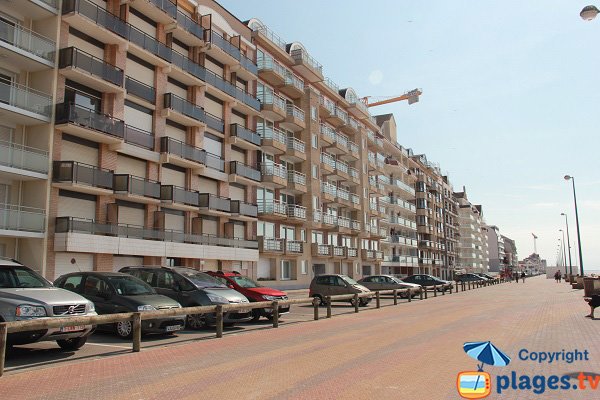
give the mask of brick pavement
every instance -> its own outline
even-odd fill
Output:
[[[495,386],[494,374],[521,374],[559,374],[583,371],[600,372],[600,321],[583,318],[588,309],[581,297],[583,292],[538,276],[518,284],[510,283],[394,306],[312,322],[282,326],[278,329],[266,329],[238,335],[128,354],[7,375],[0,379],[0,398],[4,400],[45,399],[97,399],[109,397],[115,399],[398,399],[458,399],[454,386],[457,372],[474,369],[477,363],[462,351],[464,341],[490,340],[514,359],[508,367],[486,367]],[[518,359],[517,354],[522,347],[532,351],[589,350],[591,361],[569,364],[543,365]],[[583,399],[600,398],[589,391],[547,391],[542,395],[508,390],[502,396],[493,393],[489,398],[512,399]]]

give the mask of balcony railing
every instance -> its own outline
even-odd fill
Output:
[[[337,197],[343,200],[350,201],[350,195],[349,191],[346,190],[341,188],[337,188]]]
[[[339,107],[336,107],[335,110],[335,115],[339,118],[346,124],[348,123],[348,121],[349,117],[347,112]]]
[[[349,166],[348,171],[349,174],[352,178],[359,179],[359,173],[357,169],[352,167],[350,167]]]
[[[8,23],[4,20],[0,20],[0,41],[7,43],[29,53],[53,63],[55,60],[55,43],[54,41],[20,25]]]
[[[122,237],[147,240],[217,246],[254,249],[258,249],[258,242],[254,240],[247,240],[239,238],[227,238],[206,234],[192,234],[174,230],[161,230],[149,229],[139,226],[120,224],[104,224],[98,223],[93,220],[71,217],[56,217],[55,233],[80,233],[104,236]]]
[[[348,148],[348,143],[349,141],[347,136],[337,133],[335,138],[335,142],[341,146],[345,148]]]
[[[207,155],[205,150],[187,144],[183,142],[167,136],[165,136],[160,138],[160,152],[163,153],[173,154],[182,158],[205,165],[207,162]]]
[[[313,221],[316,222],[320,223],[322,220],[322,211],[317,209],[313,209]]]
[[[278,62],[271,57],[265,54],[264,56],[257,58],[257,64],[258,70],[266,70],[275,72],[278,75],[284,79],[287,73],[287,69]]]
[[[288,136],[287,139],[287,148],[290,150],[298,151],[300,153],[305,153],[305,144],[303,141],[292,136]]]
[[[264,238],[264,236],[261,240],[261,246],[260,250],[264,252],[282,252],[284,251],[285,241],[284,239],[276,238]]]
[[[306,207],[296,205],[292,204],[288,204],[287,207],[287,213],[288,217],[293,218],[306,220]]]
[[[326,182],[321,182],[321,192],[325,194],[328,194],[334,197],[338,196],[337,195],[337,187],[334,185],[330,183]]]
[[[349,170],[348,164],[343,161],[339,160],[337,160],[336,163],[335,168],[336,166],[336,170],[340,171],[340,172],[348,174]]]
[[[345,257],[346,255],[346,247],[342,246],[332,246],[333,254],[333,256],[340,257]]]
[[[350,152],[357,153],[359,150],[358,145],[356,143],[349,141],[348,143],[348,147],[350,151]]]
[[[258,208],[256,204],[252,204],[248,203],[238,200],[231,200],[231,213],[251,217],[257,217],[258,213]]]
[[[328,125],[321,123],[320,126],[320,131],[322,135],[330,139],[331,143],[336,141],[336,133],[334,129]]]
[[[48,166],[49,159],[48,152],[43,150],[14,143],[0,140],[0,165],[4,165],[13,168],[36,172],[44,174],[48,173]]]
[[[124,76],[123,70],[115,66],[110,64],[103,60],[74,47],[60,49],[59,58],[59,69],[71,67],[81,69],[93,76],[98,77],[106,81],[122,87],[124,82],[123,80]]]
[[[30,232],[43,233],[45,230],[45,211],[46,210],[18,205],[0,203],[0,229],[7,230]]]
[[[332,255],[331,246],[329,245],[321,244],[317,244],[316,247],[317,255],[322,256],[330,256]]]
[[[257,133],[253,131],[238,124],[230,124],[230,136],[238,137],[244,140],[257,146],[261,146],[261,136]]]
[[[200,208],[205,208],[209,210],[213,210],[221,212],[231,213],[231,199],[223,197],[208,193],[200,193],[199,198],[199,204]]]
[[[61,183],[68,183],[79,184],[112,190],[113,188],[113,174],[111,171],[94,166],[74,161],[54,161],[53,166],[53,181]]]
[[[161,194],[160,198],[163,201],[186,205],[195,207],[199,207],[199,198],[200,194],[196,191],[189,191],[184,188],[173,185],[161,185]]]
[[[150,2],[163,11],[168,14],[171,18],[175,19],[177,16],[177,7],[175,3],[173,2],[177,0],[149,0]]]
[[[334,169],[336,168],[336,161],[334,157],[328,153],[322,152],[321,155],[321,162],[327,165],[328,165]]]
[[[291,51],[291,55],[294,60],[303,62],[311,66],[311,68],[315,70],[320,74],[322,74],[322,65],[309,55],[305,50],[299,48]]]
[[[287,180],[287,169],[284,165],[280,164],[270,163],[266,163],[261,165],[261,173],[265,176],[275,176]]]
[[[236,174],[257,182],[261,182],[261,172],[258,170],[250,166],[245,164],[238,161],[230,161],[230,174]]]
[[[355,220],[351,220],[351,229],[353,230],[360,231],[361,227],[361,223],[359,221]]]
[[[218,155],[207,152],[206,153],[206,167],[217,170],[217,171],[224,172],[225,168],[225,161]]]
[[[297,171],[288,171],[288,183],[297,184],[305,186],[306,184],[306,175]]]
[[[204,30],[202,26],[180,11],[177,11],[176,16],[177,21],[177,25],[187,32],[193,35],[199,39],[204,41]]]
[[[261,125],[263,126],[259,126],[258,133],[262,140],[272,140],[280,143],[283,145],[287,145],[287,137],[285,133],[279,129],[270,127],[265,125]]]
[[[297,240],[286,240],[286,252],[289,253],[298,254],[302,254],[304,251],[304,242]]]
[[[273,199],[271,200],[263,200],[258,202],[258,212],[261,214],[269,214],[267,215],[277,214],[287,216],[287,204],[283,203],[278,200]]]
[[[63,0],[62,5],[62,15],[73,13],[77,13],[83,15],[94,22],[98,25],[103,27],[122,37],[126,38],[128,33],[128,24],[117,16],[90,2],[85,0]]]
[[[351,221],[349,218],[340,216],[338,218],[338,226],[350,229],[351,227]]]
[[[285,99],[280,96],[275,94],[269,89],[265,89],[257,94],[257,96],[261,104],[266,105],[272,105],[282,110],[286,110],[286,103]]]
[[[152,150],[154,147],[154,135],[150,132],[145,131],[125,124],[124,132],[124,136],[125,142],[141,147]]]
[[[253,61],[248,58],[236,47],[231,43],[225,39],[218,33],[211,30],[207,30],[206,33],[209,37],[207,41],[215,45],[224,51],[236,60],[240,61],[240,65],[245,69],[254,74],[258,73],[257,72],[257,65]]]
[[[13,82],[7,83],[4,81],[0,81],[0,103],[8,104],[13,107],[28,111],[49,118],[52,112],[52,99],[50,95],[25,86]]]
[[[128,93],[132,94],[153,104],[155,103],[156,99],[156,89],[142,82],[136,80],[126,75],[125,82],[125,87]]]
[[[115,193],[127,193],[135,195],[157,199],[160,199],[161,195],[161,186],[159,182],[127,174],[115,174],[114,179],[113,186]]]
[[[175,111],[179,113],[202,122],[206,122],[205,114],[204,110],[200,107],[195,105],[184,99],[172,93],[166,93],[164,96],[164,107]]]
[[[339,93],[339,86],[332,80],[328,77],[327,76],[324,80],[325,85],[329,87],[331,90],[337,94]]]
[[[355,258],[358,257],[358,250],[359,249],[355,248],[348,247],[347,250],[347,257]]]
[[[319,98],[320,103],[329,113],[333,115],[335,112],[335,103],[326,97],[325,97],[321,95]]]
[[[290,103],[289,102],[286,106],[286,114],[301,121],[305,121],[305,114],[303,110],[296,106]]]
[[[292,86],[301,91],[305,90],[304,89],[304,81],[296,75],[290,71],[289,70],[285,70],[285,85],[287,85]]]
[[[327,213],[323,213],[322,218],[322,222],[326,224],[336,226],[338,217],[332,214]]]
[[[62,103],[56,105],[56,124],[72,123],[89,129],[98,131],[108,135],[123,139],[125,126],[123,121],[108,115],[98,113],[94,110],[71,103]]]

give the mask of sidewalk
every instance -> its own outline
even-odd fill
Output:
[[[573,291],[568,285],[536,276],[516,285],[508,283],[416,302],[322,320],[292,325],[177,346],[173,346],[28,372],[9,374],[0,379],[0,391],[2,400],[47,399],[99,399],[109,396],[114,399],[397,399],[457,399],[455,380],[458,372],[476,369],[476,362],[463,352],[462,346],[465,341],[491,341],[513,359],[508,367],[485,367],[492,376],[493,391],[489,399],[583,399],[598,398],[594,392],[580,390],[565,392],[548,390],[540,397],[528,391],[506,390],[501,396],[495,393],[495,376],[515,371],[519,375],[560,374],[584,371],[600,372],[600,321],[583,318],[589,309],[582,299],[582,291]],[[544,364],[520,360],[517,355],[522,348],[531,351],[589,350],[590,362]]]

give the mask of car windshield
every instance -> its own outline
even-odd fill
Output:
[[[48,281],[33,271],[23,268],[16,267],[12,268],[0,268],[0,288],[48,288],[53,286]]]
[[[216,288],[227,287],[225,285],[213,277],[205,273],[194,271],[181,270],[176,271],[186,278],[191,282],[198,288]]]
[[[241,276],[230,276],[229,278],[235,282],[235,283],[244,288],[255,288],[260,287],[262,286],[247,277]]]
[[[394,277],[392,277],[393,281],[400,284],[404,283],[401,279]]]
[[[347,276],[342,276],[342,278],[343,280],[351,285],[357,285],[358,283],[353,279]]]
[[[132,276],[112,276],[108,277],[108,281],[117,293],[117,294],[125,296],[145,295],[156,294],[153,288],[144,282]]]

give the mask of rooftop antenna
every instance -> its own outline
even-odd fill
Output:
[[[538,238],[534,233],[532,233],[534,245],[534,254],[537,254],[537,247],[536,242]]]

